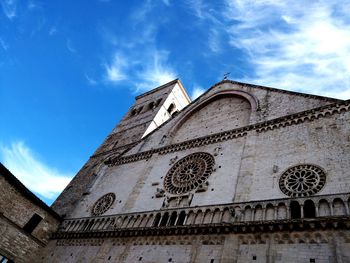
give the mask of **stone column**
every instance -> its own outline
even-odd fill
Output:
[[[230,234],[226,236],[225,239],[223,246],[221,258],[221,263],[236,263],[238,259],[239,246],[239,242],[236,234]]]
[[[304,208],[303,210],[304,205],[302,204],[301,203],[300,208],[301,212],[300,210],[301,218],[304,218]]]

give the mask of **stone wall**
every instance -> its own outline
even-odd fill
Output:
[[[194,193],[191,206],[238,202],[284,198],[288,197],[279,189],[279,179],[282,173],[293,165],[304,164],[312,164],[322,167],[326,173],[326,183],[324,187],[318,194],[334,194],[348,192],[350,182],[347,173],[349,169],[349,136],[350,132],[347,124],[350,119],[350,112],[338,114],[317,119],[312,121],[262,132],[250,131],[245,136],[234,139],[196,147],[181,151],[165,154],[155,154],[148,159],[110,167],[103,165],[98,175],[99,181],[93,187],[89,195],[85,196],[77,206],[72,215],[74,217],[90,216],[91,207],[98,198],[109,192],[114,192],[117,196],[117,203],[105,214],[111,214],[160,209],[164,202],[164,198],[156,198],[157,188],[163,188],[163,180],[173,163],[192,153],[199,152],[207,152],[213,155],[215,159],[214,171],[209,177],[207,190]]]
[[[37,253],[46,245],[49,240],[49,236],[56,230],[59,224],[59,220],[44,209],[33,202],[24,195],[15,187],[6,180],[4,176],[0,176],[0,253],[12,260],[16,262],[36,262],[37,258]],[[34,214],[37,214],[42,217],[41,222],[37,225],[32,233],[28,233],[23,230],[24,225],[29,221]]]
[[[103,239],[85,239],[55,240],[50,242],[49,251],[42,262],[145,262],[149,263],[153,262],[204,263],[224,263],[241,262],[277,263],[320,262],[324,263],[335,262],[349,262],[350,258],[349,245],[350,247],[349,231],[298,231],[292,232],[268,233],[256,232],[251,234],[203,235],[163,236]]]

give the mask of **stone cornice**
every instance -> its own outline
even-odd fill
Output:
[[[199,146],[212,144],[245,136],[251,131],[255,131],[259,133],[292,125],[303,123],[307,121],[311,121],[343,112],[349,111],[350,107],[350,100],[348,100],[304,111],[255,124],[249,125],[244,127],[226,131],[182,142],[135,154],[123,157],[110,158],[104,163],[110,166],[119,165],[146,159],[149,159],[154,153],[163,154],[185,150],[192,148],[199,147]]]
[[[160,235],[226,233],[247,233],[259,231],[264,232],[300,230],[350,229],[350,215],[348,203],[350,193],[342,193],[340,194],[332,194],[293,198],[287,198],[224,204],[220,204],[205,206],[183,207],[109,215],[65,219],[53,237],[58,239],[104,237],[116,236],[118,237],[135,236]],[[307,207],[308,211],[314,210],[314,215],[305,218],[302,212]],[[328,208],[334,206],[336,202],[344,207],[336,211]],[[297,204],[300,214],[290,208],[292,203]],[[318,208],[322,205],[327,208],[320,213]]]
[[[328,218],[278,220],[268,221],[246,222],[208,224],[175,226],[153,227],[143,227],[123,229],[111,229],[100,231],[65,232],[56,232],[50,237],[53,239],[100,238],[123,237],[129,237],[174,235],[192,235],[215,234],[242,233],[272,232],[289,231],[321,230],[332,229],[350,229],[350,217],[326,217]]]

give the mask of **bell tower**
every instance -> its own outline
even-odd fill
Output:
[[[110,152],[117,155],[120,153],[136,144],[139,140],[146,136],[189,104],[191,101],[180,80],[176,79],[170,82],[150,91],[140,95],[135,98],[135,102],[119,123],[112,131],[93,156],[109,155]]]

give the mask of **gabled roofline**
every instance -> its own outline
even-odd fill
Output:
[[[168,87],[175,84],[179,84],[179,85],[189,102],[191,102],[191,100],[188,95],[187,92],[179,79],[177,78],[167,83],[157,87],[156,88],[144,93],[137,96],[134,98],[137,100],[143,97],[158,91],[160,90]]]
[[[0,162],[0,176],[2,176],[23,195],[28,199],[40,207],[51,215],[57,219],[61,221],[62,219],[57,213],[40,199],[21,183],[4,165]]]
[[[177,79],[175,79],[167,83],[157,87],[147,92],[141,94],[135,97],[136,100],[138,100],[138,99],[148,95],[165,88],[178,82],[179,81],[178,77]]]
[[[282,89],[274,88],[266,86],[264,86],[248,83],[230,80],[223,80],[215,84],[208,89],[208,91],[215,87],[219,86],[219,85],[227,83],[240,85],[244,86],[248,86],[253,88],[257,88],[264,89],[269,91],[273,91],[281,93],[285,93],[295,95],[323,100],[331,101],[334,102],[338,102],[343,101],[345,100],[323,96],[306,93],[300,92],[291,91]]]

